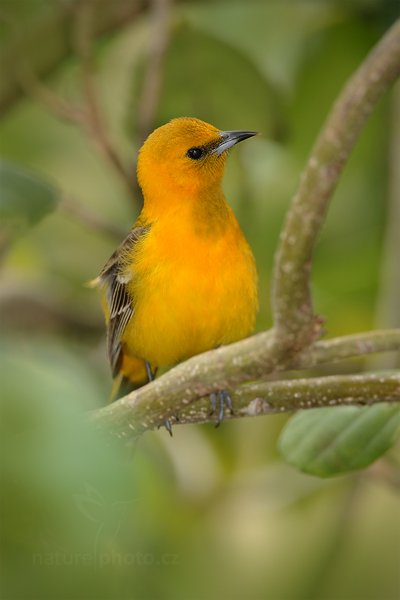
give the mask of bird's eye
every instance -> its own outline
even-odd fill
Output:
[[[187,151],[187,155],[190,159],[194,160],[198,160],[199,159],[203,156],[204,152],[205,151],[201,148],[197,147],[192,147]]]

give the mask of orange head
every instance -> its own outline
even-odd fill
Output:
[[[220,187],[223,175],[225,162],[228,149],[237,143],[257,133],[252,131],[221,131],[209,124],[195,118],[182,117],[174,119],[168,123],[156,129],[145,141],[140,151],[138,159],[138,179],[146,200],[163,197],[167,194],[181,197],[200,193]]]

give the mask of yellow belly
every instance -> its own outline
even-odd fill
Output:
[[[231,227],[216,239],[210,237],[186,235],[184,230],[176,232],[172,239],[170,229],[155,224],[134,257],[132,269],[134,273],[130,289],[135,302],[134,314],[124,333],[125,351],[130,355],[142,358],[154,365],[169,366],[194,355],[218,346],[238,340],[248,335],[253,329],[257,307],[257,279],[254,261],[251,251],[235,220]]]

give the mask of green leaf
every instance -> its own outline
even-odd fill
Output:
[[[2,233],[8,241],[22,234],[30,227],[37,223],[56,207],[59,197],[58,191],[36,175],[12,163],[0,160],[0,220]]]
[[[307,473],[321,477],[328,477],[367,467],[391,447],[398,437],[400,426],[400,407],[392,404],[378,404],[368,407],[352,407],[348,406],[301,411],[289,420],[281,434],[279,442],[280,452],[288,463]]]
[[[197,29],[183,20],[175,29],[165,59],[161,95],[155,120],[155,125],[160,125],[175,117],[184,116],[193,116],[210,122],[223,129],[240,128],[254,129],[268,135],[280,136],[284,132],[283,103],[279,90],[241,50]],[[141,97],[145,65],[143,62],[134,74],[133,90],[130,102],[128,128],[132,131],[136,125],[131,115],[138,115],[138,107]],[[252,107],[247,112],[245,107]]]

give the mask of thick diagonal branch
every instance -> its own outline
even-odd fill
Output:
[[[280,336],[286,338],[289,346],[298,349],[310,343],[319,333],[315,324],[310,287],[310,275],[313,252],[328,206],[342,170],[366,121],[379,99],[400,74],[400,20],[398,20],[375,47],[364,62],[348,82],[334,105],[312,150],[306,167],[301,177],[298,190],[294,197],[281,234],[275,261],[272,302],[274,322]]]

